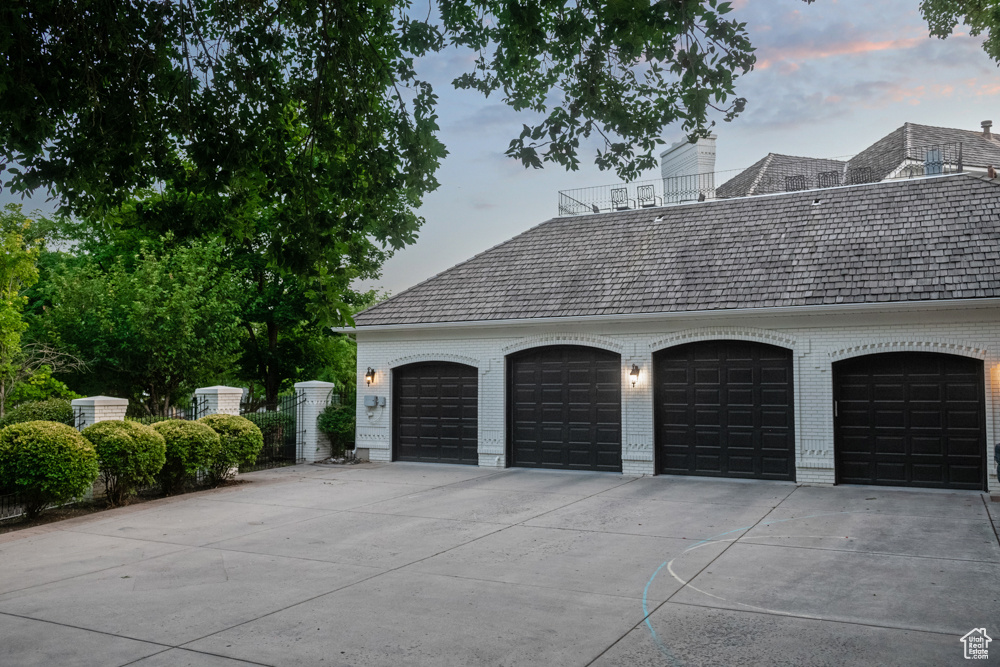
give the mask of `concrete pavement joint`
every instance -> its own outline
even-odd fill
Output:
[[[787,618],[794,618],[802,620],[824,623],[832,623],[904,632],[915,632],[952,638],[956,637],[961,632],[938,631],[925,628],[920,628],[886,625],[841,619],[810,616],[762,609],[735,609],[728,607],[722,607],[682,601],[668,601],[666,604],[698,608],[707,610],[728,612],[736,614],[754,614]]]
[[[678,660],[657,635],[649,620],[651,615],[666,604],[688,584],[683,585],[671,594],[651,611],[648,610],[647,601],[649,588],[657,575],[671,561],[664,561],[654,572],[645,586],[642,599],[642,603],[644,618],[631,629],[611,644],[600,654],[593,659],[588,665],[593,663],[624,638],[631,631],[645,623],[649,629],[651,635],[659,650],[675,665],[680,665]],[[714,538],[737,532],[750,530],[758,525],[772,513],[800,487],[794,487],[781,500],[750,527],[737,529],[718,534]],[[696,578],[727,551],[736,541],[729,543],[723,550],[697,571],[690,581]],[[712,538],[701,541],[683,551],[682,554],[705,543],[709,542]]]
[[[523,524],[523,521],[517,524],[505,525],[497,530],[448,548],[436,553],[384,571],[338,588],[297,602],[261,615],[191,640],[182,644],[179,648],[207,638],[262,619],[312,601],[338,592],[385,575],[444,554],[490,536],[498,534],[514,526]],[[575,500],[561,507],[549,511],[557,510],[598,494],[596,493]],[[633,482],[636,478],[621,483],[619,486]]]
[[[1000,545],[1000,534],[997,529],[997,522],[993,516],[993,511],[991,510],[990,503],[991,502],[984,494],[983,501],[987,517],[990,521],[990,523],[993,528],[994,535],[998,542],[998,545]]]
[[[935,556],[846,549],[839,549],[828,547],[819,547],[789,544],[768,544],[749,542],[740,543],[747,546],[797,549],[835,552],[852,554],[882,556],[902,558],[949,561],[972,563],[980,563],[990,565],[999,565],[1000,561],[985,560],[970,558],[961,558],[941,556]],[[760,539],[791,538],[846,539],[842,536],[832,535],[828,536],[808,535],[769,535],[753,536],[745,535],[740,537],[750,540]],[[788,522],[794,519],[787,519]]]

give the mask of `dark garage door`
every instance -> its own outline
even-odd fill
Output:
[[[471,464],[478,465],[478,372],[476,368],[455,363],[433,362],[416,364],[394,369],[392,373],[393,387],[394,448],[396,460]]]
[[[887,353],[854,358],[834,364],[836,470],[838,483],[928,487],[983,490],[985,486],[985,405],[983,361],[963,357],[932,353]]]
[[[668,348],[654,355],[654,401],[658,472],[666,474],[693,475],[784,480],[795,480],[792,353],[788,349],[746,341],[705,341]]]
[[[573,346],[555,346],[532,349],[510,357],[508,362],[509,420],[509,439],[511,446],[511,466],[621,472],[621,355],[599,349]]]

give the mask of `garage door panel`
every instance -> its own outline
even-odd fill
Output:
[[[791,380],[791,373],[790,369],[781,367],[777,368],[769,367],[763,367],[760,371],[760,384],[765,385],[773,385],[784,386],[790,384]]]
[[[834,389],[839,408],[835,427],[835,453],[838,481],[842,483],[881,484],[945,488],[983,489],[985,481],[985,398],[982,361],[952,355],[920,352],[871,355],[840,362],[834,366]]]
[[[393,433],[395,456],[396,460],[474,464],[478,464],[478,370],[472,367],[445,362],[428,362],[394,369],[392,373],[393,397]]]
[[[745,477],[794,480],[794,431],[791,351],[782,348],[744,341],[705,341],[666,349],[654,355],[654,403],[658,468],[661,473]]]
[[[621,360],[619,355],[599,349],[573,346],[554,346],[533,349],[511,356],[508,361],[511,465],[518,466],[621,471]],[[529,391],[522,385],[532,385]]]

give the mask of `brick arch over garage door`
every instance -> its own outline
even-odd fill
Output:
[[[835,411],[835,456],[837,483],[985,490],[986,473],[985,389],[983,360],[968,357],[930,352],[890,352],[850,358],[833,364]]]
[[[746,340],[706,340],[666,348],[654,353],[654,414],[657,472],[669,474],[784,480],[795,480],[793,357],[791,349]]]
[[[568,345],[534,347],[511,355],[507,359],[508,415],[508,449],[512,466],[621,472],[621,402],[622,362],[619,354],[598,348]]]
[[[478,465],[478,370],[474,367],[452,362],[426,361],[398,367],[392,370],[393,460],[447,463]]]

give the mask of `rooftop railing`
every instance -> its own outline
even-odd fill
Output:
[[[930,145],[912,148],[905,152],[902,148],[878,153],[862,153],[856,156],[836,159],[793,158],[775,155],[770,163],[749,168],[559,191],[559,215],[564,216],[632,210],[703,201],[826,188],[964,172],[962,143]]]

